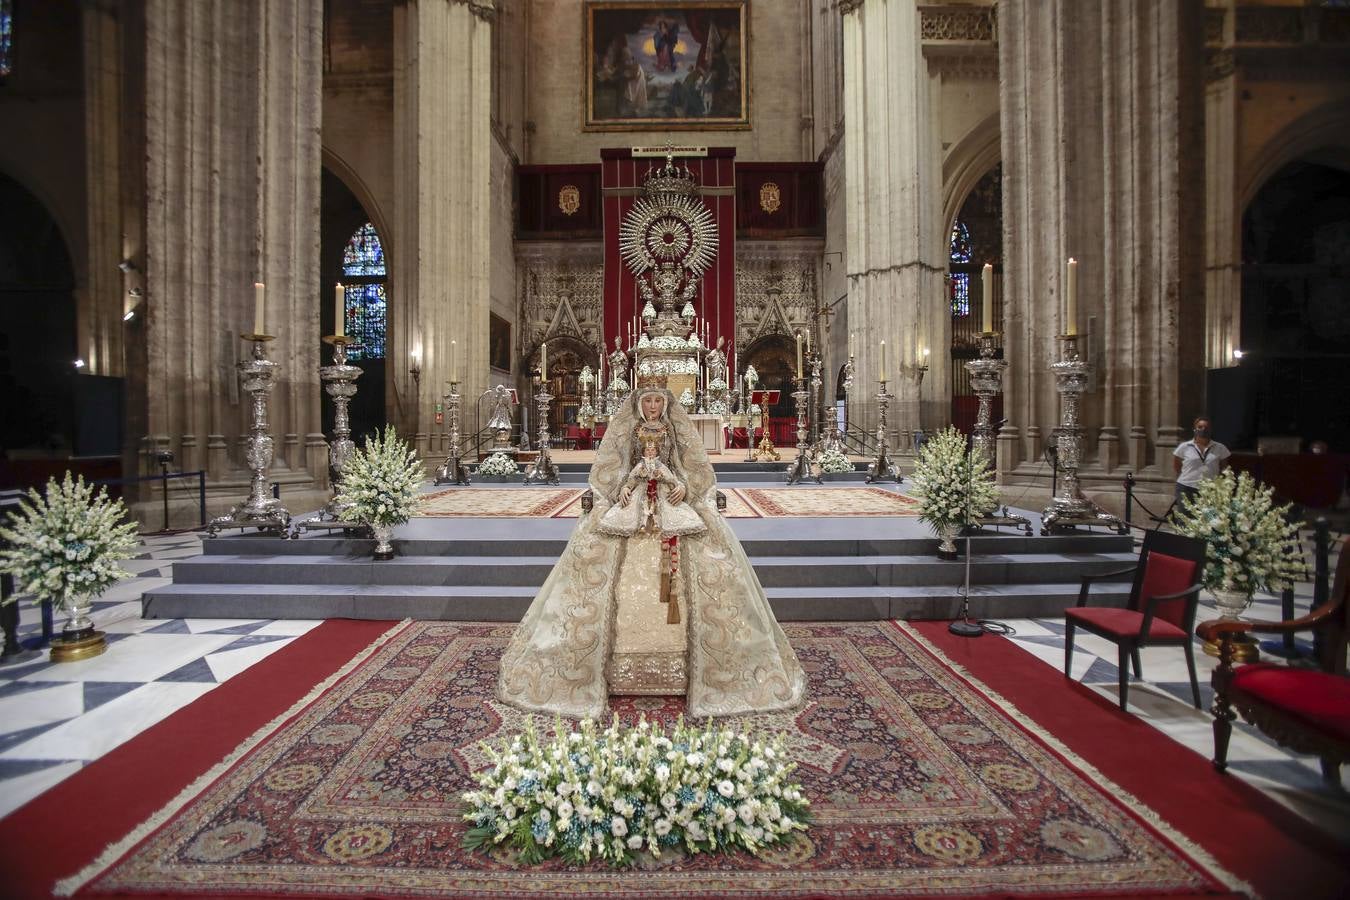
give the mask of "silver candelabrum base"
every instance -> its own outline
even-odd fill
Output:
[[[369,527],[357,522],[343,521],[342,513],[352,505],[340,501],[342,472],[346,461],[356,447],[350,438],[349,403],[357,392],[356,381],[363,372],[359,367],[347,364],[348,347],[356,343],[355,339],[340,335],[324,336],[323,341],[333,347],[333,364],[318,368],[325,390],[334,402],[334,418],[333,437],[329,444],[330,479],[332,486],[332,497],[314,516],[295,522],[292,527],[291,538],[299,538],[302,533],[313,530],[331,531],[340,529],[349,535],[369,536]]]
[[[965,367],[969,373],[972,387],[979,400],[977,417],[973,430],[972,449],[983,455],[993,468],[996,459],[995,436],[995,427],[992,422],[992,401],[1001,391],[1001,381],[1008,364],[1005,360],[995,358],[995,348],[996,332],[984,332],[979,335],[979,357],[965,363]],[[1028,519],[1011,513],[1006,504],[1001,511],[1001,515],[990,515],[973,518],[972,524],[979,528],[1009,526],[1019,528],[1028,536],[1032,534],[1032,526]]]
[[[558,469],[551,459],[550,447],[551,443],[548,428],[548,417],[549,405],[554,396],[542,388],[535,398],[539,417],[539,456],[529,465],[524,477],[523,484],[542,483],[558,485],[560,481]]]
[[[452,381],[446,397],[446,412],[450,429],[450,447],[445,461],[436,469],[434,485],[451,484],[465,486],[470,485],[470,476],[468,468],[462,463],[459,426],[460,406],[460,396],[456,382]]]
[[[272,335],[244,334],[240,337],[253,344],[252,357],[237,363],[244,389],[251,395],[253,419],[247,444],[246,460],[251,470],[250,494],[244,502],[233,507],[229,514],[212,519],[207,527],[208,535],[214,537],[219,530],[227,528],[252,528],[286,537],[291,515],[278,499],[267,496],[267,473],[273,460],[274,444],[267,421],[268,398],[273,387],[279,365],[266,357],[266,343],[276,338]]]
[[[1058,455],[1062,475],[1059,491],[1042,513],[1041,534],[1048,535],[1054,531],[1080,526],[1098,526],[1109,527],[1121,534],[1128,533],[1128,527],[1117,517],[1102,510],[1083,495],[1078,475],[1081,457],[1082,428],[1080,424],[1079,407],[1091,367],[1078,353],[1076,335],[1061,335],[1056,338],[1061,344],[1060,359],[1050,366],[1060,398],[1061,420],[1055,431],[1058,438]]]
[[[879,412],[879,422],[877,431],[878,449],[877,454],[869,466],[865,482],[872,483],[884,480],[892,480],[898,483],[903,481],[898,468],[889,455],[887,435],[887,408],[892,396],[887,393],[885,380],[880,380],[880,390],[876,396]]]
[[[803,381],[799,380],[799,389],[793,393],[797,414],[797,454],[793,462],[789,464],[786,482],[789,486],[807,480],[812,480],[819,485],[823,483],[815,457],[814,449],[808,440],[807,409],[810,393],[805,389]]]

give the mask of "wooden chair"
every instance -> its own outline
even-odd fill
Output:
[[[1350,680],[1346,670],[1347,637],[1350,633],[1350,549],[1342,548],[1329,601],[1305,617],[1279,622],[1260,622],[1217,620],[1203,623],[1198,630],[1201,636],[1220,645],[1220,663],[1211,676],[1214,689],[1214,766],[1224,771],[1232,722],[1239,711],[1244,719],[1281,745],[1297,752],[1320,756],[1323,778],[1332,785],[1340,785],[1340,765],[1350,761]],[[1310,629],[1321,633],[1318,669],[1298,668],[1263,662],[1233,667],[1233,637],[1246,633],[1283,635]]]
[[[1142,678],[1139,648],[1157,645],[1180,645],[1184,651],[1196,709],[1201,707],[1192,643],[1192,635],[1205,561],[1206,544],[1201,540],[1155,530],[1145,535],[1138,564],[1112,572],[1083,576],[1076,607],[1066,610],[1065,658],[1064,674],[1070,678],[1075,631],[1079,628],[1116,643],[1118,652],[1119,704],[1122,711],[1127,708],[1129,677],[1127,659],[1132,664],[1135,677]],[[1130,573],[1134,575],[1127,608],[1086,606],[1092,582]]]

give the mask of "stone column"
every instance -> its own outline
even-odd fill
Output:
[[[267,283],[266,331],[278,336],[268,352],[283,365],[269,415],[279,453],[277,474],[317,490],[327,482],[321,453],[300,451],[302,435],[312,451],[320,428],[317,375],[318,269],[322,1],[300,0],[291,3],[147,0],[145,16],[146,304],[148,446],[168,443],[184,469],[207,468],[209,480],[229,491],[241,483],[243,461],[236,446],[250,416],[234,365],[248,349],[238,335],[252,330],[254,281]]]
[[[1069,256],[1079,259],[1078,329],[1090,361],[1097,367],[1094,389],[1085,396],[1082,416],[1090,442],[1098,440],[1097,468],[1117,466],[1123,437],[1132,457],[1140,454],[1141,438],[1152,441],[1161,464],[1176,441],[1182,398],[1196,398],[1202,389],[1201,259],[1195,237],[1203,202],[1203,178],[1191,150],[1203,139],[1199,72],[1200,0],[1106,0],[1092,5],[1065,0],[1009,0],[1000,6],[1000,80],[1004,159],[1005,349],[1011,363],[1004,404],[1011,423],[1028,429],[1018,456],[1035,461],[1043,448],[1029,440],[1033,426],[1046,435],[1058,419],[1058,403],[1047,367],[1057,350],[1053,336],[1064,329],[1061,312],[1064,263]],[[1136,470],[1154,460],[1130,459]]]
[[[1240,88],[1232,44],[1235,25],[1235,4],[1230,0],[1224,9],[1206,9],[1206,18],[1205,95],[1205,169],[1206,191],[1205,240],[1206,258],[1205,281],[1206,317],[1205,364],[1210,368],[1233,366],[1233,350],[1240,349],[1241,291],[1241,227],[1242,215],[1238,157],[1242,144],[1240,132]]]
[[[434,406],[451,376],[450,341],[456,340],[455,374],[469,403],[487,387],[490,293],[491,61],[493,5],[485,0],[407,0],[395,6],[394,57],[395,224],[390,250],[392,299],[390,313],[387,391],[391,417],[403,432],[420,436],[434,430]],[[421,380],[413,380],[408,367],[414,351],[420,351]]]
[[[887,419],[900,430],[918,427],[920,408],[918,369],[924,348],[946,348],[949,319],[945,288],[945,238],[941,221],[939,129],[931,126],[933,83],[921,51],[919,12],[914,0],[848,0],[839,5],[844,18],[845,199],[849,327],[858,332],[856,398],[870,403],[881,367],[879,340],[886,339],[888,390],[897,397]],[[925,421],[947,421],[941,405],[949,378],[947,353],[934,351],[928,358],[932,367],[922,381],[922,395],[930,411]]]
[[[79,297],[77,349],[91,374],[115,376],[124,375],[122,344],[124,304],[122,237],[121,156],[122,144],[122,40],[118,17],[120,4],[115,0],[84,0],[81,19],[84,45],[85,129],[88,242],[88,288]]]

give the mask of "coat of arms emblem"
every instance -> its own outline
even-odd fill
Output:
[[[576,185],[566,184],[560,190],[558,196],[558,207],[564,214],[570,216],[575,214],[580,209],[580,193],[579,189]]]
[[[773,182],[765,182],[761,185],[760,192],[760,205],[762,210],[767,213],[772,214],[781,208],[781,196],[779,186]]]

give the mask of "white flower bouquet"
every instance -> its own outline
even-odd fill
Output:
[[[424,468],[415,451],[390,428],[386,428],[348,456],[342,471],[341,492],[336,502],[343,506],[341,516],[344,520],[385,528],[407,523],[416,509],[419,486],[426,476]]]
[[[822,452],[819,458],[819,465],[822,472],[829,473],[844,473],[853,471],[853,464],[843,452],[836,448],[828,448]]]
[[[692,412],[695,402],[694,394],[686,387],[679,398],[678,402],[688,410]]]
[[[139,541],[136,523],[127,521],[129,515],[122,501],[109,498],[103,486],[97,489],[67,472],[62,482],[49,479],[43,496],[31,489],[10,518],[9,527],[0,527],[0,536],[11,545],[0,552],[0,569],[13,575],[21,593],[31,593],[36,601],[51,599],[66,607],[82,605],[131,573],[118,566],[119,561],[131,558]]]
[[[920,519],[940,531],[945,528],[968,525],[971,519],[987,514],[996,508],[999,496],[988,461],[983,455],[968,451],[965,436],[953,427],[948,427],[930,438],[920,449],[911,482],[921,501]]]
[[[504,453],[497,452],[480,463],[477,470],[477,475],[488,476],[511,476],[519,473],[519,468],[515,460]]]
[[[464,838],[464,846],[474,851],[505,843],[516,848],[531,865],[553,855],[578,865],[599,857],[615,865],[630,865],[642,851],[658,858],[667,850],[692,854],[739,848],[754,853],[809,825],[809,803],[790,776],[796,765],[787,759],[781,738],[769,744],[728,729],[688,727],[680,718],[671,734],[643,719],[633,728],[615,721],[601,733],[592,720],[582,720],[578,731],[570,731],[557,719],[550,743],[540,743],[532,717],[524,734],[503,743],[500,751],[484,746],[495,766],[474,776],[479,788],[462,795],[468,809],[463,818],[472,823]]]
[[[1298,525],[1287,520],[1288,506],[1275,506],[1272,488],[1261,484],[1245,472],[1235,476],[1232,471],[1225,471],[1220,476],[1202,481],[1195,496],[1186,498],[1179,504],[1176,516],[1178,530],[1183,534],[1204,540],[1208,547],[1203,583],[1208,589],[1240,592],[1250,597],[1257,590],[1282,590],[1286,585],[1304,577],[1304,564],[1298,541]]]

